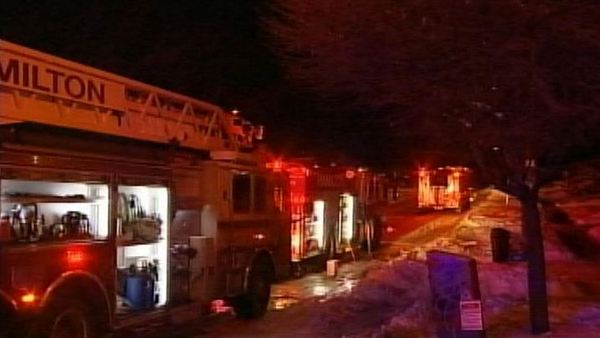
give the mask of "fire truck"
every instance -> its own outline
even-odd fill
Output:
[[[418,171],[418,208],[433,208],[434,210],[453,209],[460,211],[468,209],[471,201],[471,197],[472,189],[470,189],[469,180],[471,172],[470,168],[459,166],[446,166],[433,169],[421,168]]]
[[[295,274],[300,274],[314,263],[320,264],[325,259],[340,257],[349,251],[352,255],[360,247],[369,250],[376,247],[380,238],[380,229],[376,229],[375,216],[372,206],[380,199],[380,191],[379,176],[365,168],[339,165],[315,165],[313,159],[292,159],[278,159],[268,162],[268,167],[276,173],[284,173],[286,178],[289,179],[288,206],[291,217],[290,227],[291,239],[291,259]]]
[[[238,316],[249,318],[261,316],[267,309],[272,281],[290,274],[290,242],[289,215],[275,205],[274,192],[286,190],[286,180],[267,169],[258,142],[262,129],[215,105],[11,43],[0,41],[0,336],[28,335],[38,337],[97,337],[104,333],[157,323],[183,322],[231,306]]]

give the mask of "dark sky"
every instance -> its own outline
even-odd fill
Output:
[[[275,61],[264,46],[254,15],[261,0],[235,1],[183,1],[178,4],[171,1],[128,1],[125,7],[121,1],[17,1],[2,1],[0,9],[2,13],[0,25],[3,38],[124,75],[137,78],[154,84],[215,101],[225,106],[232,105],[243,92],[269,86],[280,78]]]
[[[3,0],[0,4],[0,38],[182,93],[217,104],[227,109],[238,109],[253,122],[265,124],[268,143],[277,151],[298,156],[310,155],[352,158],[370,164],[382,161],[381,153],[388,153],[385,137],[376,131],[382,120],[376,118],[364,120],[364,112],[339,112],[329,106],[325,109],[306,93],[288,84],[276,58],[271,54],[268,42],[257,18],[268,4],[267,0],[127,1],[91,1]]]

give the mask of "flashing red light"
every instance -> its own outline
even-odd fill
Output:
[[[355,177],[355,172],[352,170],[347,170],[345,174],[345,176],[347,179],[351,179]]]
[[[67,253],[67,263],[70,269],[71,268],[79,267],[85,262],[86,258],[85,253],[79,250],[68,250]]]
[[[392,233],[395,232],[395,228],[391,226],[387,226],[386,228],[386,232],[388,233]]]
[[[309,175],[308,174],[308,170],[304,166],[292,164],[286,167],[287,172],[291,175],[289,176],[297,179],[300,178],[304,178]]]
[[[281,172],[283,167],[283,162],[279,160],[274,160],[274,161],[267,163],[266,166],[268,169],[272,169],[275,172]]]
[[[227,305],[225,301],[221,299],[217,299],[212,301],[211,302],[211,311],[214,313],[223,313],[230,312],[232,308],[228,306]]]

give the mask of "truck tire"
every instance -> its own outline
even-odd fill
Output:
[[[248,278],[248,283],[246,293],[236,298],[233,302],[233,306],[236,314],[239,318],[250,319],[260,318],[265,314],[269,303],[271,288],[271,279],[266,266],[260,265],[253,269],[252,269]]]
[[[96,338],[100,336],[97,323],[94,320],[89,307],[83,303],[75,299],[62,299],[53,301],[42,313],[40,321],[35,330],[34,337],[49,338]]]

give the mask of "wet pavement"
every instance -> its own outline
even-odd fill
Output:
[[[369,270],[379,267],[383,262],[373,259],[364,259],[346,262],[339,266],[336,276],[327,276],[327,272],[309,273],[300,278],[284,281],[273,285],[269,310],[263,318],[251,321],[238,319],[231,313],[212,320],[204,326],[202,331],[192,336],[185,336],[197,338],[220,337],[294,337],[294,327],[300,327],[305,326],[310,313],[310,309],[313,304],[329,300],[351,292]]]
[[[345,293],[351,292],[352,290],[369,270],[378,265],[377,261],[363,260],[345,263],[340,265],[336,277],[328,276],[326,271],[318,273],[311,273],[306,275],[301,278],[283,282],[273,285],[270,306],[270,311],[279,311],[287,308],[301,301],[311,299],[319,301],[327,301],[327,299],[338,296]]]
[[[189,325],[162,327],[148,327],[140,331],[128,333],[117,337],[138,338],[161,338],[165,337],[174,338],[240,337],[297,337],[294,330],[289,328],[296,326],[300,327],[305,326],[310,316],[310,309],[316,304],[326,302],[351,292],[360,281],[370,270],[380,268],[385,262],[365,257],[359,259],[340,262],[335,276],[328,276],[327,271],[308,273],[301,277],[280,282],[273,285],[269,309],[264,317],[256,320],[244,320],[236,318],[231,309],[225,309],[224,313],[202,318],[196,322]]]

